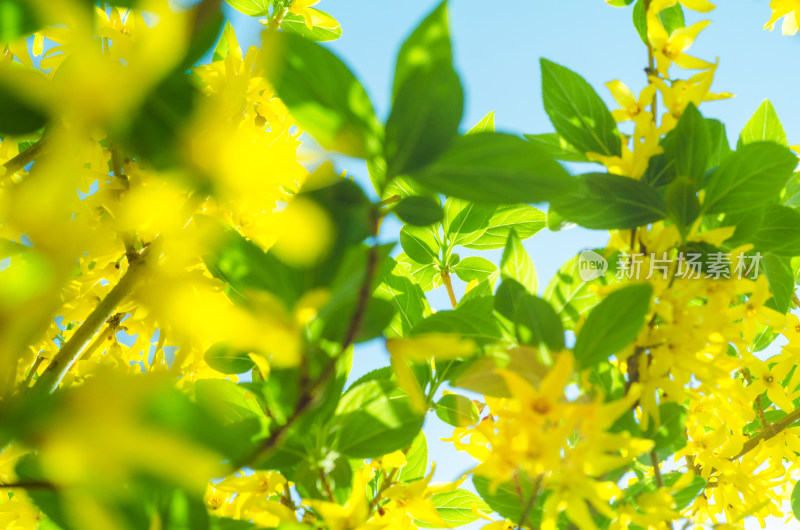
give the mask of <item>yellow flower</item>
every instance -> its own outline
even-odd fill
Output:
[[[327,14],[316,9],[309,7],[317,4],[321,0],[293,0],[289,9],[292,14],[302,16],[304,19],[309,30],[313,29],[314,26],[330,29],[334,29],[340,25],[334,18]]]
[[[654,51],[658,72],[667,78],[669,67],[674,64],[683,69],[703,69],[710,68],[711,64],[684,53],[692,44],[700,32],[708,25],[711,21],[701,21],[690,26],[676,29],[668,33],[655,13],[651,12],[647,14],[648,30],[648,39]]]
[[[385,527],[385,525],[378,525],[369,523],[369,502],[366,495],[367,486],[373,475],[373,470],[369,467],[364,467],[354,473],[352,491],[350,496],[343,506],[333,502],[314,500],[307,501],[308,505],[319,514],[330,530],[365,530]]]
[[[764,29],[773,30],[775,24],[779,19],[783,18],[782,31],[784,35],[793,35],[797,33],[800,25],[800,0],[771,0],[770,6],[772,10],[772,14],[768,22],[765,24]]]
[[[792,412],[795,408],[786,390],[782,385],[783,380],[795,365],[793,359],[780,355],[765,361],[759,361],[749,365],[752,383],[746,387],[747,395],[754,401],[756,397],[766,392],[768,397],[773,403],[786,412]]]
[[[397,506],[395,510],[400,509],[406,512],[415,519],[441,527],[450,527],[448,523],[442,519],[431,500],[432,495],[454,491],[465,478],[453,483],[437,484],[430,485],[436,466],[432,465],[431,471],[425,478],[407,483],[397,483],[389,487],[385,493],[385,497],[394,501]]]
[[[630,120],[634,121],[637,126],[645,124],[653,119],[653,115],[645,110],[647,106],[651,105],[657,88],[652,84],[648,84],[641,92],[638,99],[626,85],[618,80],[605,83],[617,103],[623,108],[611,112],[617,122],[622,122]]]

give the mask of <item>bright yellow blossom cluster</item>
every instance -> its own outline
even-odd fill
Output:
[[[485,397],[489,414],[475,426],[457,428],[451,440],[457,449],[465,451],[481,462],[472,473],[489,478],[493,489],[503,482],[533,481],[536,489],[551,490],[544,504],[544,516],[540,528],[554,529],[559,514],[564,510],[568,518],[581,528],[596,528],[590,515],[593,510],[613,518],[609,501],[620,493],[613,481],[603,479],[608,473],[625,465],[652,447],[652,441],[633,438],[627,433],[608,432],[613,423],[634,404],[636,397],[635,388],[622,400],[603,403],[601,399],[589,402],[569,401],[564,393],[573,375],[573,360],[570,351],[558,354],[552,368],[538,385],[510,370],[501,370],[500,375],[505,379],[511,395],[506,398]]]

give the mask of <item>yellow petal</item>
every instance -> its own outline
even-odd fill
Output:
[[[621,107],[626,108],[637,104],[637,102],[634,94],[625,84],[618,80],[614,80],[606,84],[614,99]]]

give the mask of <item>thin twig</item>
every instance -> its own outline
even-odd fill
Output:
[[[444,270],[441,274],[443,281],[448,293],[452,307],[454,308],[457,306],[458,302],[454,292],[450,275],[448,271]]]

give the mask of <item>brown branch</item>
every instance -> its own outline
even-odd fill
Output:
[[[10,177],[15,173],[22,169],[36,158],[41,153],[47,142],[44,137],[11,159],[4,163],[2,167],[4,171],[0,172],[0,178],[6,177]]]
[[[58,386],[72,365],[78,360],[87,344],[98,332],[104,323],[110,319],[116,308],[135,288],[145,277],[146,264],[152,248],[156,245],[155,241],[143,250],[131,264],[129,268],[116,285],[90,314],[73,335],[54,357],[37,381],[33,388],[46,392],[53,392]]]
[[[519,527],[524,528],[527,523],[530,516],[530,513],[538,500],[542,481],[542,477],[541,475],[533,482],[533,490],[522,511],[520,517]],[[521,489],[519,485],[518,479],[515,475],[515,480],[517,480],[517,486],[520,493]]]
[[[272,435],[268,438],[249,456],[234,464],[237,469],[260,460],[270,453],[285,439],[289,430],[311,406],[315,404],[323,387],[335,373],[336,365],[349,347],[355,342],[363,321],[371,292],[372,281],[376,271],[378,259],[377,243],[369,248],[364,279],[358,295],[357,304],[339,352],[327,365],[324,371],[310,387],[308,383],[302,384],[303,390],[294,411],[284,424],[280,425]],[[373,234],[377,232],[378,220],[376,209],[372,214]]]
[[[12,483],[0,483],[0,489],[43,489],[54,490],[59,488],[51,482],[31,480],[29,481],[20,481]]]
[[[787,428],[791,426],[800,419],[800,408],[793,411],[780,420],[763,428],[759,434],[751,438],[745,442],[741,451],[735,456],[729,459],[732,461],[737,460],[756,447],[763,441],[769,440]]]

